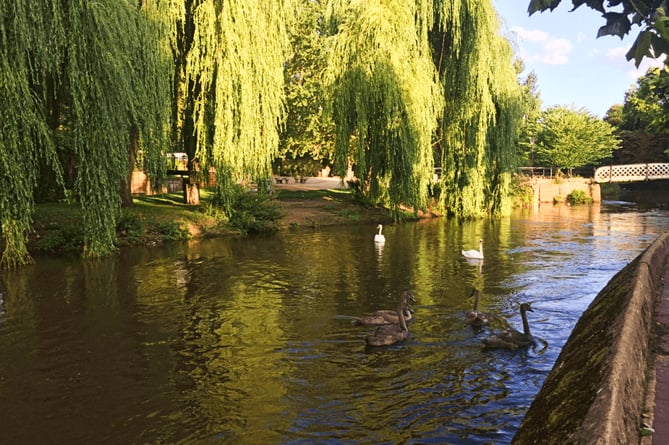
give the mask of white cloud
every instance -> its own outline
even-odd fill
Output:
[[[625,55],[629,50],[629,46],[625,47],[617,47],[611,48],[607,50],[606,57],[610,59],[617,59],[615,60],[622,58],[624,59]]]
[[[629,50],[630,46],[620,46],[618,47],[610,48],[605,55],[607,59],[617,65],[623,63],[623,69],[626,74],[631,80],[635,81],[640,77],[644,75],[650,67],[659,67],[663,66],[664,56],[658,59],[643,58],[638,68],[636,66],[634,60],[627,61],[626,55]]]
[[[518,38],[521,41],[528,41],[537,43],[542,42],[549,40],[550,36],[545,32],[538,30],[528,30],[521,27],[513,27],[511,30]]]
[[[545,43],[541,48],[543,52],[541,59],[544,63],[556,65],[563,65],[568,63],[571,50],[571,44],[568,40],[552,38],[552,39]]]
[[[566,65],[569,61],[569,57],[572,47],[571,42],[566,39],[554,37],[544,31],[538,30],[530,30],[520,27],[513,27],[512,32],[517,36],[521,49],[521,57],[528,62],[537,62],[552,65]]]

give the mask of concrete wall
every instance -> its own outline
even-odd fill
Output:
[[[669,233],[660,237],[640,255],[612,278],[582,315],[526,415],[513,440],[513,444],[638,444],[641,417],[645,404],[645,395],[649,360],[653,357],[650,348],[655,305],[663,287],[662,279],[669,254]]]
[[[554,202],[555,198],[560,202],[565,201],[567,196],[574,190],[579,189],[584,191],[592,198],[594,202],[601,202],[601,193],[599,184],[595,183],[592,178],[584,178],[580,177],[556,179],[552,178],[536,177],[528,178],[528,185],[532,188],[534,196],[535,203]]]

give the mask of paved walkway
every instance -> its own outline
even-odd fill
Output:
[[[287,179],[288,182],[276,183],[276,178],[280,178],[275,176],[275,188],[281,190],[281,189],[288,190],[305,190],[328,189],[343,189],[347,188],[347,183],[343,183],[339,177],[307,177],[305,182],[295,182],[294,178],[290,177],[279,177]]]
[[[655,404],[653,412],[653,426],[654,432],[652,436],[652,443],[655,445],[664,445],[669,444],[669,332],[663,332],[657,347],[655,365],[655,385],[654,396]],[[656,323],[669,328],[669,261],[666,266],[666,270],[663,279],[664,285],[656,319]]]

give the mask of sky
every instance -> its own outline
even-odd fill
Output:
[[[624,103],[625,94],[647,70],[651,65],[660,66],[661,62],[644,59],[638,70],[633,61],[627,61],[625,55],[635,40],[639,30],[638,26],[633,26],[629,34],[622,40],[616,36],[596,37],[599,28],[606,23],[601,14],[583,5],[571,13],[572,1],[564,0],[554,11],[538,12],[529,17],[527,10],[529,0],[492,0],[502,22],[502,34],[511,41],[516,56],[524,60],[525,70],[520,76],[524,78],[532,70],[537,76],[538,87],[543,109],[557,105],[582,108],[599,117],[604,117],[611,106]]]

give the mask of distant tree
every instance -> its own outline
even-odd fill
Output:
[[[623,37],[630,32],[632,24],[638,25],[641,29],[634,43],[626,55],[627,60],[634,59],[637,68],[644,57],[658,58],[662,55],[669,55],[669,18],[667,14],[667,1],[643,0],[636,1],[620,0],[572,0],[573,10],[585,4],[587,6],[601,13],[607,23],[598,29],[597,37],[608,35]],[[562,0],[530,0],[528,10],[530,15],[538,11],[553,10],[560,4]],[[669,58],[665,58],[665,63],[669,63]],[[607,3],[606,8],[603,3]]]
[[[626,93],[621,126],[627,130],[644,130],[657,134],[669,132],[669,69],[665,68],[654,68],[649,69],[646,74],[638,79],[637,85]]]
[[[603,119],[603,120],[611,125],[616,128],[619,128],[622,123],[623,104],[613,104],[607,111]]]
[[[620,131],[619,135],[622,140],[622,148],[616,155],[616,161],[628,163],[651,162],[666,162],[668,154],[666,150],[669,145],[669,73],[666,68],[650,68],[646,74],[637,80],[637,84],[626,93],[625,102],[621,110]]]
[[[292,54],[285,64],[286,117],[280,135],[279,155],[281,158],[296,159],[306,156],[320,161],[333,158],[333,149],[334,129],[332,121],[324,111],[325,106],[324,89],[324,72],[327,62],[325,46],[324,21],[324,1],[298,1],[293,3],[295,7],[294,19],[288,28],[292,49]]]
[[[559,171],[565,168],[570,176],[574,168],[595,164],[604,159],[610,158],[614,150],[618,149],[620,142],[616,136],[614,127],[593,115],[582,108],[577,110],[562,106],[555,106],[544,111],[537,139],[537,155],[542,162],[550,166],[557,167]]]
[[[523,118],[520,124],[518,144],[520,146],[522,158],[521,162],[525,165],[534,165],[534,145],[536,142],[539,122],[542,114],[540,94],[538,88],[538,82],[536,74],[532,71],[527,76],[524,80],[520,80]],[[516,62],[519,63],[517,70],[523,72],[522,62]]]

